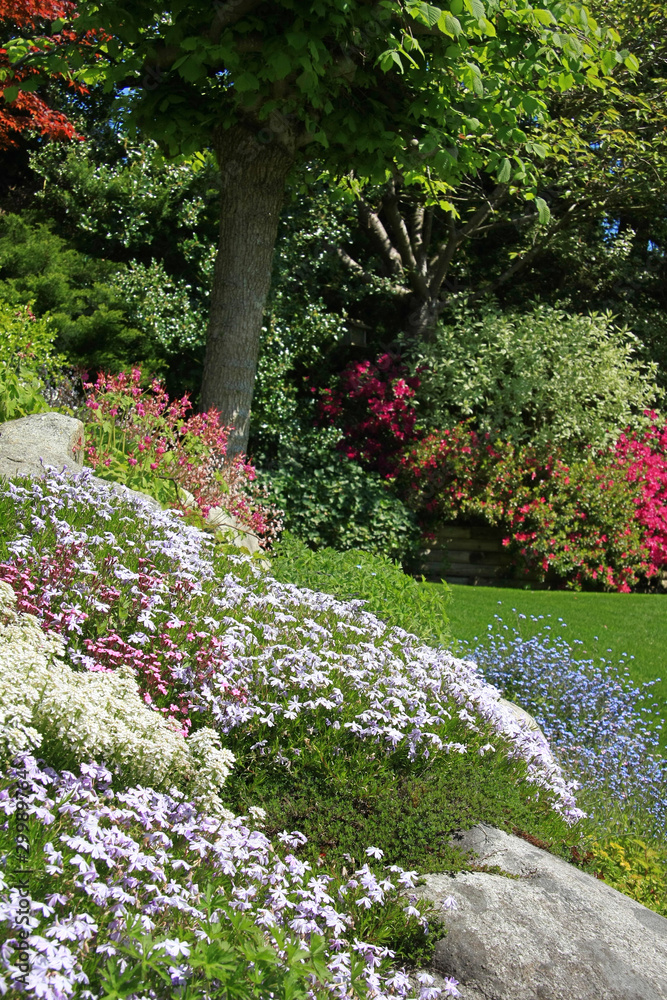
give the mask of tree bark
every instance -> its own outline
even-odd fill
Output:
[[[227,455],[231,457],[246,450],[264,307],[270,285],[272,262],[286,179],[295,157],[295,140],[282,118],[276,126],[254,131],[242,125],[219,131],[215,137],[215,149],[221,173],[221,216],[218,249],[214,273],[201,394],[201,409],[216,407],[220,412],[221,423],[235,428],[230,435]]]

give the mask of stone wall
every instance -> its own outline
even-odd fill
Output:
[[[528,582],[534,587],[537,582],[534,577],[517,572],[511,565],[506,549],[502,546],[503,529],[486,526],[466,526],[453,523],[441,525],[430,547],[423,550],[418,570],[427,580],[436,581],[443,579],[450,583],[457,584],[486,586],[507,584],[520,585]]]

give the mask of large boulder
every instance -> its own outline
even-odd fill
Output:
[[[59,471],[66,470],[80,472],[83,464],[84,425],[80,420],[55,412],[47,412],[21,418],[0,424],[0,477],[7,478],[44,475],[45,466],[53,466]]]
[[[511,877],[480,871],[430,875],[417,893],[439,905],[452,896],[459,908],[445,913],[448,934],[435,947],[434,972],[458,979],[464,1000],[667,1000],[667,920],[590,875],[522,839],[482,824],[454,836],[454,843],[475,856],[480,867],[499,867]]]

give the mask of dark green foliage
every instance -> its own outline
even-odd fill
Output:
[[[414,516],[390,490],[378,474],[366,471],[334,447],[338,436],[334,430],[310,431],[283,449],[270,470],[261,473],[261,479],[269,485],[271,497],[285,513],[284,523],[287,529],[313,549],[329,546],[344,551],[353,548],[408,561],[418,548],[420,533]]]
[[[284,829],[300,829],[309,839],[302,851],[312,863],[335,871],[347,864],[348,870],[365,862],[365,850],[370,844],[384,851],[384,862],[434,873],[466,868],[466,858],[448,842],[453,832],[483,822],[505,830],[522,829],[563,851],[565,843],[575,843],[579,838],[550,807],[550,797],[525,781],[526,765],[505,756],[499,736],[483,729],[478,735],[466,734],[467,754],[438,752],[428,761],[409,762],[402,754],[386,755],[382,745],[373,754],[367,742],[340,733],[340,755],[323,755],[317,730],[298,744],[297,751],[287,765],[269,764],[260,751],[250,749],[257,739],[253,732],[227,734],[227,744],[238,760],[225,787],[225,799],[233,809],[245,812],[250,805],[261,805],[267,812],[267,833],[271,836]],[[497,751],[481,757],[476,751],[491,739]],[[456,740],[457,719],[451,725],[451,738]]]
[[[0,297],[13,305],[31,305],[37,317],[48,317],[56,336],[55,345],[69,363],[93,373],[101,370],[109,372],[140,366],[148,373],[164,375],[173,394],[196,388],[206,322],[192,304],[187,286],[170,279],[161,265],[121,264],[80,252],[54,232],[44,223],[30,223],[18,215],[0,216]]]
[[[37,317],[49,316],[57,334],[56,345],[67,357],[69,362],[92,368],[119,367],[135,363],[158,364],[141,331],[130,324],[126,304],[114,286],[114,276],[119,268],[107,261],[91,259],[70,247],[44,224],[30,225],[17,215],[0,216],[0,295],[12,304],[31,305]]]

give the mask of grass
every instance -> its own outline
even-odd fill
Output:
[[[461,642],[466,641],[474,646],[478,637],[482,641],[497,614],[510,629],[516,627],[524,639],[533,636],[549,624],[553,635],[561,636],[570,642],[582,640],[581,657],[603,658],[617,663],[623,653],[628,654],[627,667],[632,678],[637,683],[660,679],[652,689],[652,700],[664,707],[667,703],[667,597],[660,595],[591,593],[586,592],[542,591],[453,585],[442,589],[454,643],[462,650]],[[435,589],[443,586],[438,584],[430,584]]]

